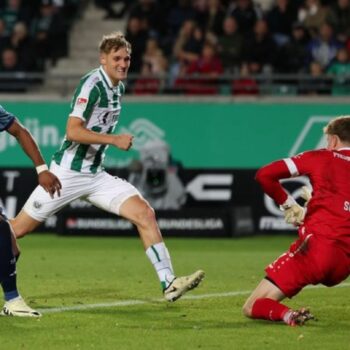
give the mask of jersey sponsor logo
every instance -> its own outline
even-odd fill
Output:
[[[108,124],[112,124],[116,122],[118,120],[119,114],[114,111],[109,111],[111,112],[106,112],[98,116],[97,118],[99,122],[99,124],[107,125]]]
[[[77,99],[76,105],[78,106],[82,106],[87,104],[88,100],[89,99],[81,97]]]

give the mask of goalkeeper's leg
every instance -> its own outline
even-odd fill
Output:
[[[284,312],[289,309],[278,302],[282,300],[286,297],[281,290],[275,285],[267,279],[265,277],[259,284],[256,288],[248,298],[245,303],[242,310],[244,315],[251,318],[261,318],[273,320],[281,320]],[[268,302],[269,299],[272,302]]]
[[[244,304],[243,309],[244,315],[250,318],[257,319],[262,319],[272,321],[282,321],[291,326],[302,325],[307,321],[314,318],[308,309],[304,308],[297,310],[293,310],[279,302],[285,298],[285,296],[279,288],[267,279],[263,279]]]

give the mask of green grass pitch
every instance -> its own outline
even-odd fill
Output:
[[[178,275],[188,274],[199,268],[206,270],[206,279],[198,289],[188,294],[197,298],[181,299],[174,303],[163,302],[159,282],[137,238],[83,238],[33,234],[21,240],[22,255],[18,265],[19,285],[22,294],[30,305],[41,310],[56,309],[45,312],[41,320],[0,317],[0,349],[12,350],[27,349],[195,349],[350,349],[350,309],[349,304],[350,280],[337,288],[309,288],[287,303],[294,307],[309,306],[318,319],[317,323],[311,321],[304,327],[289,327],[285,325],[246,319],[241,315],[241,307],[250,290],[254,288],[263,276],[263,268],[286,249],[294,236],[270,236],[236,239],[165,239],[172,257],[175,270]]]

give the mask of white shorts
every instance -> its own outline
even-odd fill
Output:
[[[53,199],[50,196],[41,186],[37,186],[28,199],[23,208],[26,213],[34,219],[41,222],[57,212],[71,202],[77,199],[83,199],[104,210],[115,214],[119,214],[120,207],[126,200],[132,196],[138,195],[142,197],[140,193],[135,187],[125,180],[113,176],[104,171],[94,174],[87,174],[63,168],[58,165],[54,162],[52,162],[49,170],[58,177],[62,184],[61,195],[59,198],[56,193]]]

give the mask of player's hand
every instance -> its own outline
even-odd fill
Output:
[[[280,207],[284,214],[285,222],[291,224],[295,226],[300,226],[303,222],[305,215],[306,210],[297,203],[294,199],[294,198],[289,195],[285,202],[280,206]]]
[[[114,140],[113,145],[123,150],[129,150],[132,145],[133,140],[133,136],[129,134],[121,134],[117,135],[114,135]]]
[[[303,222],[305,214],[305,209],[296,203],[292,205],[288,208],[284,209],[284,214],[285,222],[291,224],[295,226],[300,226]]]
[[[47,170],[42,172],[38,175],[38,180],[39,184],[43,187],[45,191],[49,193],[51,198],[54,198],[54,194],[57,193],[58,198],[59,197],[62,186],[60,181],[54,174]]]
[[[312,197],[311,191],[309,187],[305,186],[303,186],[302,189],[302,191],[300,196],[305,200],[304,207],[308,207],[307,206]]]

